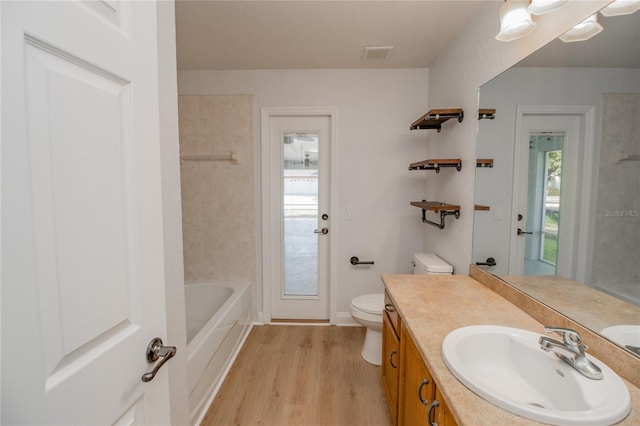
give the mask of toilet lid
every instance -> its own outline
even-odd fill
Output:
[[[352,305],[356,308],[366,313],[379,314],[381,315],[384,308],[384,294],[370,294],[362,295],[357,297],[352,300]]]

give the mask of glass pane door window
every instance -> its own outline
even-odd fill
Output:
[[[319,135],[311,133],[284,133],[283,138],[283,174],[282,178],[283,190],[283,249],[284,277],[283,296],[289,296],[296,297],[303,296],[318,297],[318,237],[315,231],[318,225],[319,165],[318,151],[319,147]]]
[[[541,238],[540,258],[545,261],[555,266],[557,263],[560,214],[560,197],[562,170],[562,150],[545,152],[544,169],[545,182],[544,193],[544,197],[542,205],[542,216],[544,220]]]

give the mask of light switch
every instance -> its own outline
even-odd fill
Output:
[[[346,207],[345,208],[345,219],[348,220],[353,220],[353,207],[349,206],[348,206]]]
[[[503,219],[503,208],[501,207],[496,207],[492,210],[494,210],[494,219],[495,221],[499,221]]]

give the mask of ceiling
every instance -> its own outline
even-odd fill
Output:
[[[330,0],[314,1],[246,1],[176,0],[176,13],[178,70],[303,69],[342,68],[400,68],[429,67],[443,47],[454,37],[486,2],[477,0],[465,1],[334,1]],[[361,58],[364,46],[394,46],[387,58],[363,61]],[[500,27],[496,15],[496,33]]]
[[[610,17],[605,17],[599,14],[598,21],[604,30],[591,39],[580,42],[565,43],[557,39],[531,55],[518,64],[519,67],[597,67],[620,68],[640,68],[640,12],[629,15]]]
[[[177,56],[179,70],[313,69],[340,68],[428,68],[440,52],[465,26],[487,2],[500,0],[413,0],[407,1],[323,0],[315,1],[301,0],[283,1],[261,0],[256,1],[176,0]],[[586,42],[566,43],[556,40],[523,61],[517,66],[554,67],[600,66],[640,68],[640,12],[631,15],[607,18],[598,15],[604,31]],[[394,46],[386,59],[362,60],[363,48],[369,46]],[[499,29],[499,21],[496,15],[495,24],[497,33]]]

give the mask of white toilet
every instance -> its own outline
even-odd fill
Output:
[[[355,321],[367,328],[361,354],[366,361],[372,364],[381,365],[382,341],[382,318],[384,306],[384,293],[377,294],[367,294],[359,296],[353,299],[350,308],[350,312]]]
[[[382,319],[384,307],[384,293],[378,294],[367,294],[359,296],[353,299],[350,308],[350,312],[355,321],[367,328],[364,342],[361,353],[362,357],[368,362],[375,365],[381,365],[382,359]],[[434,254],[430,253],[419,253],[414,255],[413,264],[413,274],[442,275],[450,275],[454,272],[452,266],[448,264]]]

